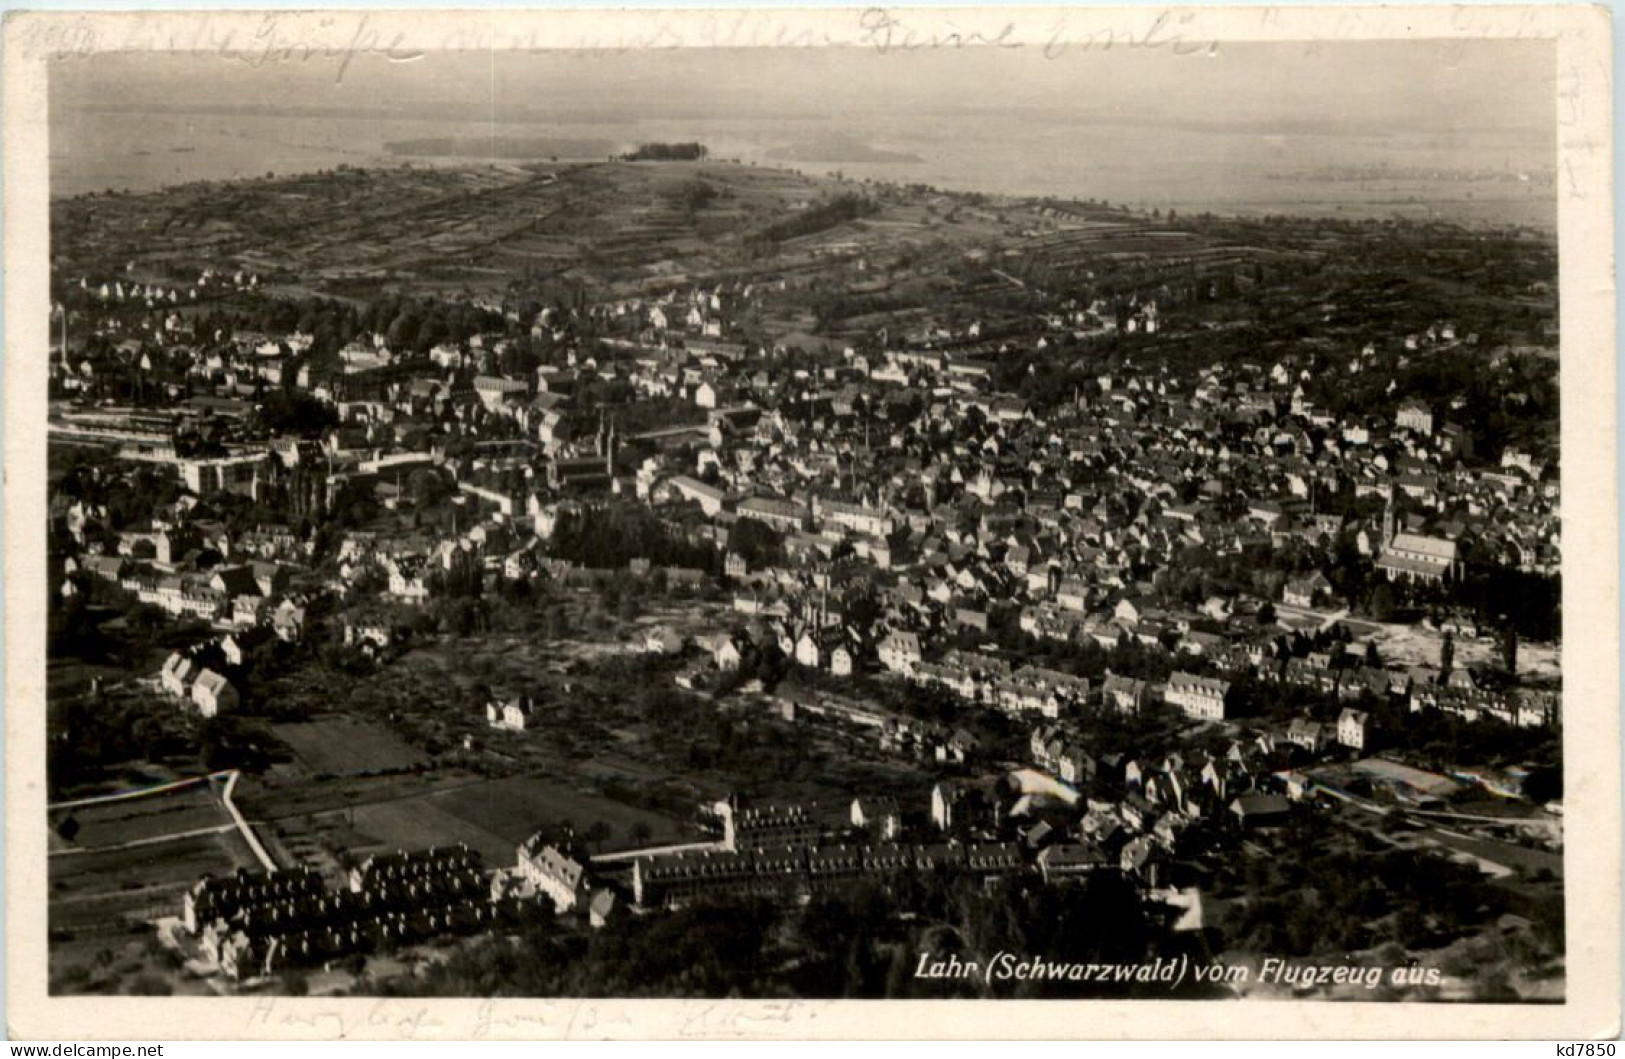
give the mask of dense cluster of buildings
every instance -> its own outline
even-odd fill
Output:
[[[124,455],[171,463],[190,493],[136,527],[107,528],[104,514],[79,503],[62,512],[64,593],[97,576],[171,612],[238,629],[267,623],[283,637],[298,636],[300,599],[288,585],[314,559],[312,534],[273,524],[236,539],[191,508],[215,488],[288,496],[299,511],[319,518],[342,489],[369,488],[386,508],[412,502],[426,475],[469,505],[453,536],[343,537],[335,576],[303,586],[343,594],[380,581],[384,596],[412,606],[429,602],[459,566],[514,580],[553,576],[546,544],[561,515],[620,498],[649,505],[679,538],[715,547],[748,640],[840,677],[879,668],[999,709],[1056,716],[1092,695],[1082,678],[951,649],[953,642],[1014,624],[1037,639],[1166,650],[1185,670],[1155,692],[1200,719],[1226,717],[1225,680],[1242,668],[1294,681],[1303,649],[1280,649],[1281,627],[1255,621],[1256,599],[1210,599],[1198,606],[1170,591],[1187,551],[1218,558],[1287,552],[1299,557],[1271,591],[1282,605],[1303,610],[1341,605],[1327,571],[1352,548],[1377,576],[1412,586],[1449,585],[1472,565],[1553,573],[1560,565],[1555,469],[1514,448],[1494,463],[1473,460],[1470,430],[1426,402],[1396,394],[1390,418],[1336,419],[1310,397],[1314,371],[1374,371],[1380,352],[1370,344],[1342,364],[1319,353],[1284,357],[1274,364],[1216,363],[1189,374],[1114,365],[1063,401],[1041,407],[997,386],[999,359],[1024,346],[1044,348],[1075,327],[1065,314],[1010,328],[971,326],[857,348],[816,368],[735,339],[737,321],[762,291],[735,284],[544,312],[529,328],[569,357],[512,373],[514,336],[485,332],[380,366],[345,356],[337,375],[310,369],[309,335],[245,332],[207,343],[177,319],[139,343],[142,357],[181,358],[188,390],[244,405],[210,412],[228,423],[246,420],[252,365],[304,363],[281,380],[329,405],[340,421],[320,438],[234,442],[223,460],[252,470],[204,480],[196,457],[123,443]],[[589,388],[627,384],[644,397],[693,407],[672,426],[633,433],[599,410],[591,430],[576,411]],[[744,522],[763,525],[778,538],[776,558],[745,560],[730,544]],[[63,409],[53,430],[106,430],[113,417]],[[846,617],[848,600],[879,589],[880,615],[859,624]],[[1326,690],[1338,695],[1356,679],[1339,662]],[[595,347],[574,337],[585,316],[599,329]],[[355,346],[374,357],[389,341],[371,334]],[[1444,344],[1453,327],[1433,325],[1424,344]],[[1513,723],[1544,723],[1541,713],[1512,709]]]
[[[631,505],[708,567],[663,565],[650,553],[613,572],[716,591],[732,613],[700,637],[641,628],[628,648],[685,661],[674,679],[691,691],[766,656],[829,677],[854,694],[778,692],[771,705],[783,718],[819,717],[944,766],[918,819],[891,798],[861,797],[836,812],[810,804],[717,803],[715,843],[632,856],[627,879],[543,834],[519,844],[513,868],[491,874],[462,846],[371,857],[334,889],[310,869],[202,880],[185,897],[185,927],[229,977],[251,978],[409,942],[492,929],[535,898],[602,926],[626,903],[644,911],[719,897],[798,899],[855,881],[945,870],[985,878],[1032,874],[1057,883],[1107,870],[1156,887],[1216,830],[1276,825],[1315,789],[1303,766],[1368,753],[1385,739],[1376,716],[1401,724],[1420,710],[1529,729],[1559,723],[1558,694],[1451,662],[1435,627],[1414,638],[1438,656],[1383,659],[1331,634],[1380,591],[1461,625],[1469,608],[1452,593],[1474,571],[1554,576],[1562,566],[1556,461],[1523,446],[1483,453],[1464,401],[1389,385],[1380,410],[1353,414],[1326,407],[1337,381],[1404,370],[1463,342],[1451,321],[1427,321],[1358,349],[1320,338],[1266,361],[1192,356],[1202,336],[1154,297],[1080,300],[1026,292],[1022,309],[924,315],[916,327],[842,336],[815,355],[761,338],[760,322],[794,279],[646,282],[642,291],[530,308],[496,299],[438,317],[433,339],[407,340],[377,315],[336,343],[295,326],[201,329],[187,302],[262,296],[256,276],[206,271],[180,287],[85,279],[74,298],[90,340],[62,341],[52,367],[52,442],[103,448],[112,456],[51,500],[53,590],[66,600],[113,590],[210,631],[163,661],[156,686],[208,718],[247,700],[257,652],[305,639],[307,614],[339,614],[344,648],[379,656],[396,638],[383,614],[431,607],[464,585],[570,582],[590,572],[559,556],[560,527]],[[870,678],[929,701],[1019,718],[1032,768],[979,782],[976,735],[861,700]],[[1129,717],[1167,707],[1220,752],[1092,753],[1086,727],[1103,714]],[[1301,690],[1318,708],[1253,732],[1231,724],[1271,687]],[[482,703],[490,729],[525,734],[542,720],[534,697],[520,689]],[[455,519],[400,518],[390,532],[355,527],[445,505]],[[174,486],[160,503],[124,495],[160,479]],[[1069,380],[1063,393],[1033,384],[1050,365]],[[1484,371],[1500,371],[1506,353],[1483,349]],[[1156,344],[1179,339],[1182,355],[1159,359]]]
[[[659,568],[668,584],[720,584],[735,614],[730,626],[691,640],[662,627],[641,633],[645,652],[691,659],[675,679],[693,690],[767,652],[839,680],[870,675],[909,683],[963,704],[1037,722],[1032,762],[1062,782],[1083,788],[1101,775],[1077,724],[1098,711],[1133,715],[1156,703],[1217,725],[1251,709],[1239,689],[1276,685],[1315,692],[1324,708],[1271,729],[1281,746],[1366,753],[1385,742],[1375,720],[1428,710],[1526,728],[1559,722],[1558,696],[1433,660],[1379,660],[1307,637],[1348,611],[1340,592],[1350,555],[1395,592],[1444,592],[1474,567],[1552,573],[1560,567],[1556,468],[1517,448],[1483,461],[1452,409],[1396,393],[1389,417],[1335,418],[1312,400],[1316,371],[1375,371],[1380,356],[1370,345],[1338,364],[1317,352],[1264,363],[1213,363],[1186,374],[1114,360],[1071,394],[1041,404],[999,387],[1001,359],[1024,346],[1047,347],[1079,325],[1070,319],[915,335],[811,362],[737,340],[736,319],[759,293],[726,286],[547,312],[529,330],[568,354],[515,373],[513,334],[480,333],[419,355],[394,355],[376,334],[341,351],[339,370],[315,370],[307,335],[236,334],[211,343],[166,319],[162,336],[110,354],[145,357],[154,376],[184,359],[183,421],[210,424],[226,441],[203,456],[141,414],[62,406],[52,430],[113,446],[126,467],[173,472],[181,492],[136,524],[115,524],[105,503],[53,497],[54,553],[64,597],[111,585],[178,618],[210,623],[214,635],[165,659],[157,685],[206,717],[229,711],[249,693],[247,659],[268,642],[298,643],[313,601],[427,606],[457,579],[568,580],[583,572],[547,554],[559,524],[610,504],[643,504],[673,539],[714,551],[714,570]],[[650,894],[684,894],[690,877],[761,887],[763,851],[802,848],[828,834],[821,823],[775,810],[724,811],[721,850],[642,866]],[[957,767],[977,760],[977,737],[858,701],[781,695],[783,715],[827,718],[867,732],[882,748]],[[1216,776],[1179,768],[1137,787],[1129,768],[1108,777],[1148,804],[1219,815],[1274,790],[1216,767]],[[329,532],[317,534],[336,503],[361,491],[386,511],[455,496],[461,508],[451,531]],[[253,404],[274,362],[278,383],[324,404],[338,421],[317,436],[250,438]],[[621,384],[677,413],[671,425],[629,430],[585,395]],[[1039,642],[1114,651],[1104,675],[1024,658],[1012,632]],[[232,531],[206,500],[219,490],[282,506],[288,518]],[[1189,557],[1255,571],[1253,593],[1192,591]],[[536,703],[522,688],[485,704],[490,728],[523,733],[537,722]],[[561,908],[593,904],[591,886],[554,865],[542,872]],[[1148,856],[1157,824],[1129,801],[1118,822]],[[393,634],[344,622],[346,645],[377,654]],[[803,881],[837,878],[838,857],[826,871],[804,857],[785,873]],[[1135,318],[1147,333],[1169,327],[1153,310]],[[593,317],[597,345],[576,338],[582,316]],[[653,577],[653,561],[638,559],[629,573]],[[852,845],[859,874],[876,862]],[[60,370],[84,388],[84,365]],[[1117,864],[1122,850],[1090,850]]]
[[[466,934],[490,929],[510,907],[492,901],[489,883],[477,854],[460,845],[370,857],[350,870],[346,888],[329,888],[319,871],[306,867],[271,873],[238,872],[231,876],[201,878],[185,895],[181,922],[214,964],[231,979],[254,978],[447,935]]]
[[[797,899],[850,882],[912,872],[942,872],[984,877],[1032,875],[1054,884],[1099,871],[1119,873],[1147,890],[1167,883],[1197,838],[1284,823],[1293,801],[1313,794],[1313,783],[1290,784],[1290,746],[1270,735],[1233,742],[1226,754],[1174,753],[1155,758],[1095,757],[1070,744],[1061,728],[1046,725],[1032,731],[1032,761],[1062,781],[1029,770],[990,780],[943,781],[933,785],[925,813],[905,813],[894,798],[858,797],[844,813],[809,804],[747,804],[732,796],[712,807],[724,837],[711,847],[653,854],[634,860],[631,894],[638,907],[651,908],[733,896]]]

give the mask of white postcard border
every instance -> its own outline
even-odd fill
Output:
[[[1618,612],[1610,26],[1606,9],[1581,7],[1294,7],[924,8],[488,11],[10,13],[6,19],[4,80],[5,362],[4,370],[7,971],[8,1030],[12,1037],[101,1038],[833,1038],[1595,1038],[1619,1033],[1620,898]],[[1564,678],[1567,926],[1567,999],[1563,1004],[1503,1005],[1302,1002],[742,1001],[503,1000],[498,1002],[218,998],[49,997],[46,991],[44,714],[45,602],[45,388],[48,336],[46,57],[58,53],[83,59],[118,50],[206,50],[232,61],[345,63],[345,56],[383,49],[400,58],[437,49],[716,47],[958,47],[1165,48],[1193,54],[1224,42],[1514,38],[1554,38],[1558,51],[1562,426]]]

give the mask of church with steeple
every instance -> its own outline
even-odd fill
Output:
[[[1460,578],[1464,567],[1458,543],[1449,539],[1397,530],[1394,489],[1390,484],[1384,510],[1380,551],[1375,566],[1391,581],[1402,580],[1438,584]]]

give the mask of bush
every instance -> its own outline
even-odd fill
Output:
[[[57,975],[51,979],[50,988],[52,993],[72,992],[87,985],[91,977],[91,970],[87,965],[75,963],[66,967]]]
[[[130,982],[128,989],[129,995],[142,996],[167,996],[173,994],[173,988],[169,983],[155,974],[140,974]]]

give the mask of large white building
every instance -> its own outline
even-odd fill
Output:
[[[1340,714],[1337,724],[1337,741],[1344,746],[1357,750],[1365,750],[1370,730],[1370,716],[1363,711],[1346,707]]]
[[[1425,436],[1431,436],[1434,428],[1433,415],[1427,404],[1417,400],[1408,400],[1400,404],[1396,414],[1396,423],[1401,428],[1414,431]]]
[[[542,835],[538,832],[517,848],[516,874],[535,885],[538,889],[549,896],[559,912],[569,912],[586,902],[590,889],[585,866],[551,844],[544,844]]]
[[[1404,532],[1393,535],[1383,548],[1375,564],[1391,581],[1401,578],[1408,580],[1440,583],[1460,576],[1462,564],[1459,548],[1456,541]]]
[[[896,527],[895,520],[885,511],[862,504],[829,499],[814,496],[812,510],[814,519],[820,523],[843,526],[859,533],[877,537],[889,537]]]
[[[878,652],[881,665],[890,672],[907,674],[912,673],[923,658],[918,636],[914,632],[896,631],[887,636],[878,646]]]
[[[1227,681],[1190,674],[1181,671],[1172,674],[1165,689],[1164,698],[1167,703],[1178,707],[1193,718],[1212,721],[1222,721],[1225,717],[1231,686]]]

